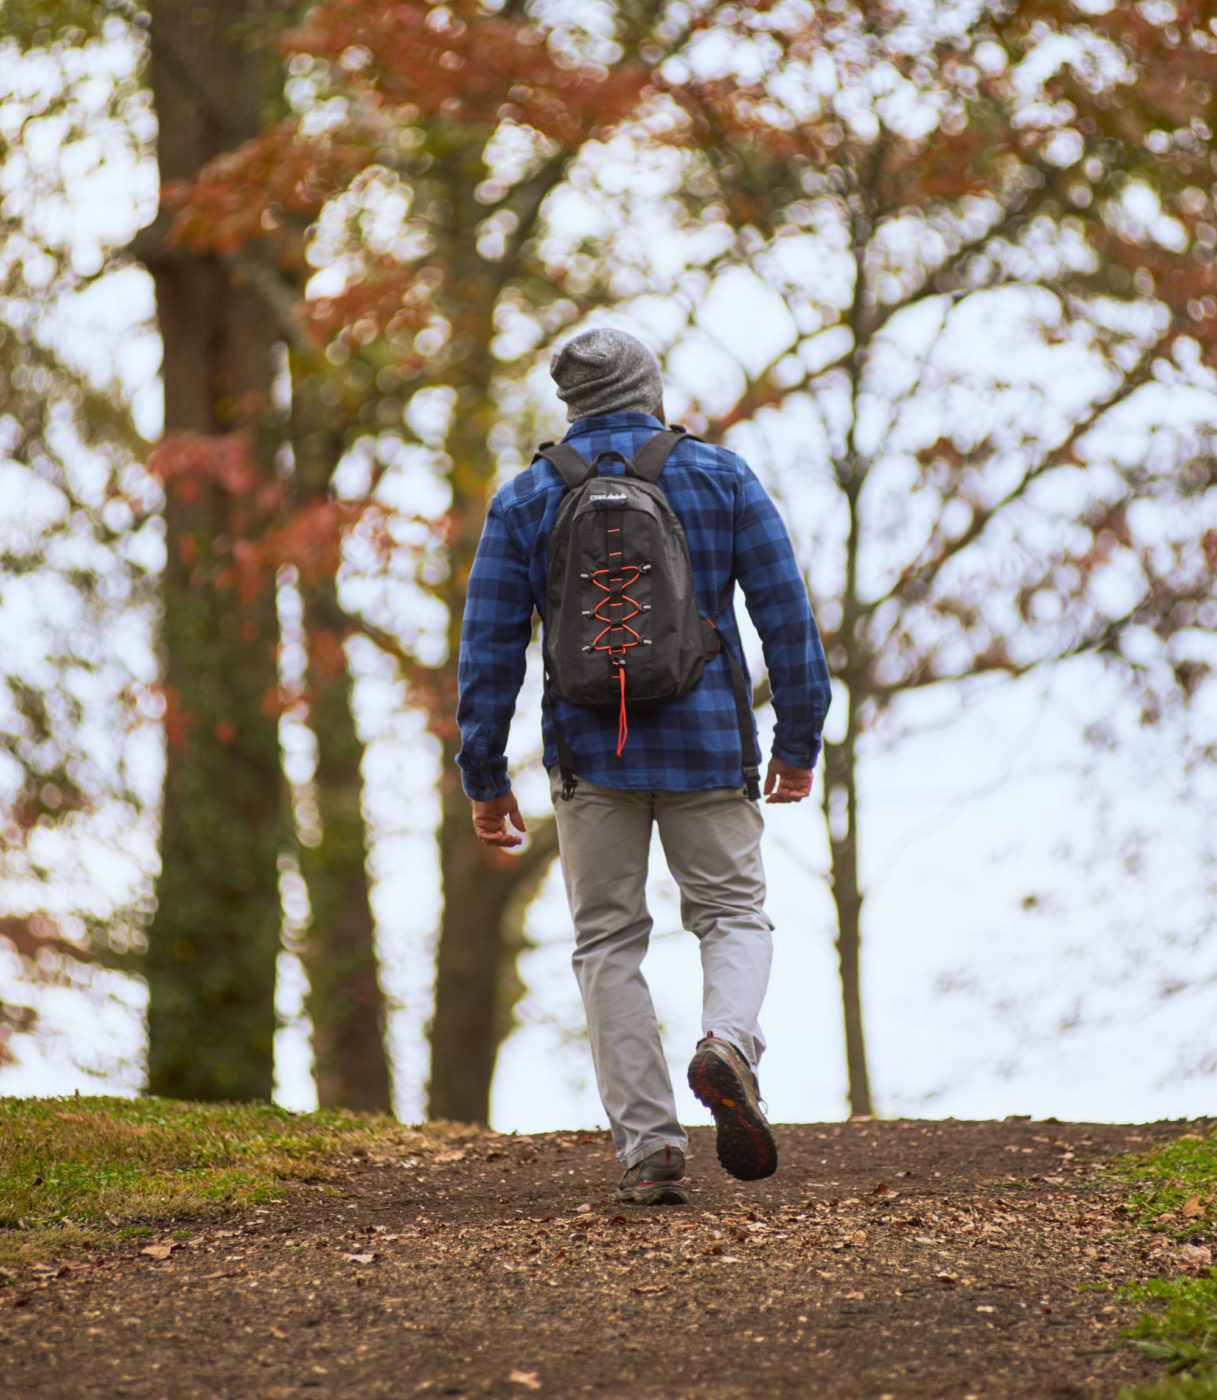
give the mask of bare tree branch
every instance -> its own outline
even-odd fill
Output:
[[[904,391],[890,400],[890,410],[887,422],[871,455],[872,460],[882,457],[903,411],[916,395],[922,384],[926,368],[944,336],[949,318],[950,306],[946,306],[937,330],[920,357],[912,381]]]
[[[1017,484],[986,510],[976,509],[966,530],[949,540],[940,535],[931,536],[930,546],[937,542],[936,552],[929,558],[916,561],[907,568],[887,592],[863,605],[863,613],[870,614],[891,597],[907,600],[911,586],[923,593],[930,588],[945,565],[978,540],[992,521],[1016,501],[1024,497],[1036,481],[1068,460],[1079,442],[1110,410],[1127,400],[1152,377],[1154,364],[1166,341],[1161,338],[1144,351],[1137,365],[1123,377],[1111,393],[1095,402],[1073,424],[1064,439],[1032,462]]]

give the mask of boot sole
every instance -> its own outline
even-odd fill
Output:
[[[688,1204],[688,1192],[683,1185],[675,1183],[653,1183],[617,1191],[618,1202],[645,1205],[665,1205]]]
[[[688,1082],[694,1094],[712,1113],[716,1126],[716,1149],[718,1158],[724,1170],[737,1179],[747,1181],[763,1179],[775,1173],[777,1168],[777,1147],[768,1123],[760,1113],[749,1105],[746,1091],[737,1074],[727,1061],[710,1051],[699,1051],[691,1061],[688,1072]]]

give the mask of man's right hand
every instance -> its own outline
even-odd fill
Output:
[[[801,801],[809,795],[811,790],[812,773],[810,769],[797,768],[773,756],[768,765],[764,787],[766,803],[789,803]]]
[[[472,800],[474,830],[479,840],[485,845],[500,848],[513,848],[522,845],[522,834],[527,830],[513,790],[489,801]],[[515,830],[509,830],[508,821]]]

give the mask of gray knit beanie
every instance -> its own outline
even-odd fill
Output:
[[[555,352],[551,359],[550,370],[559,397],[567,406],[568,421],[619,410],[654,413],[663,398],[663,383],[659,365],[655,357],[639,340],[625,332],[608,328],[596,328],[579,334]]]

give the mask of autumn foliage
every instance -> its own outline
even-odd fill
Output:
[[[310,11],[307,26],[289,33],[284,40],[285,53],[310,55],[340,67],[370,129],[378,121],[392,134],[431,118],[442,118],[453,135],[466,127],[490,132],[503,125],[521,125],[554,144],[574,150],[632,110],[648,83],[648,69],[639,62],[606,66],[558,58],[541,27],[489,14],[474,0],[439,7],[419,2],[380,5],[373,0],[325,0]],[[445,131],[436,128],[422,149],[436,159],[445,155]]]

